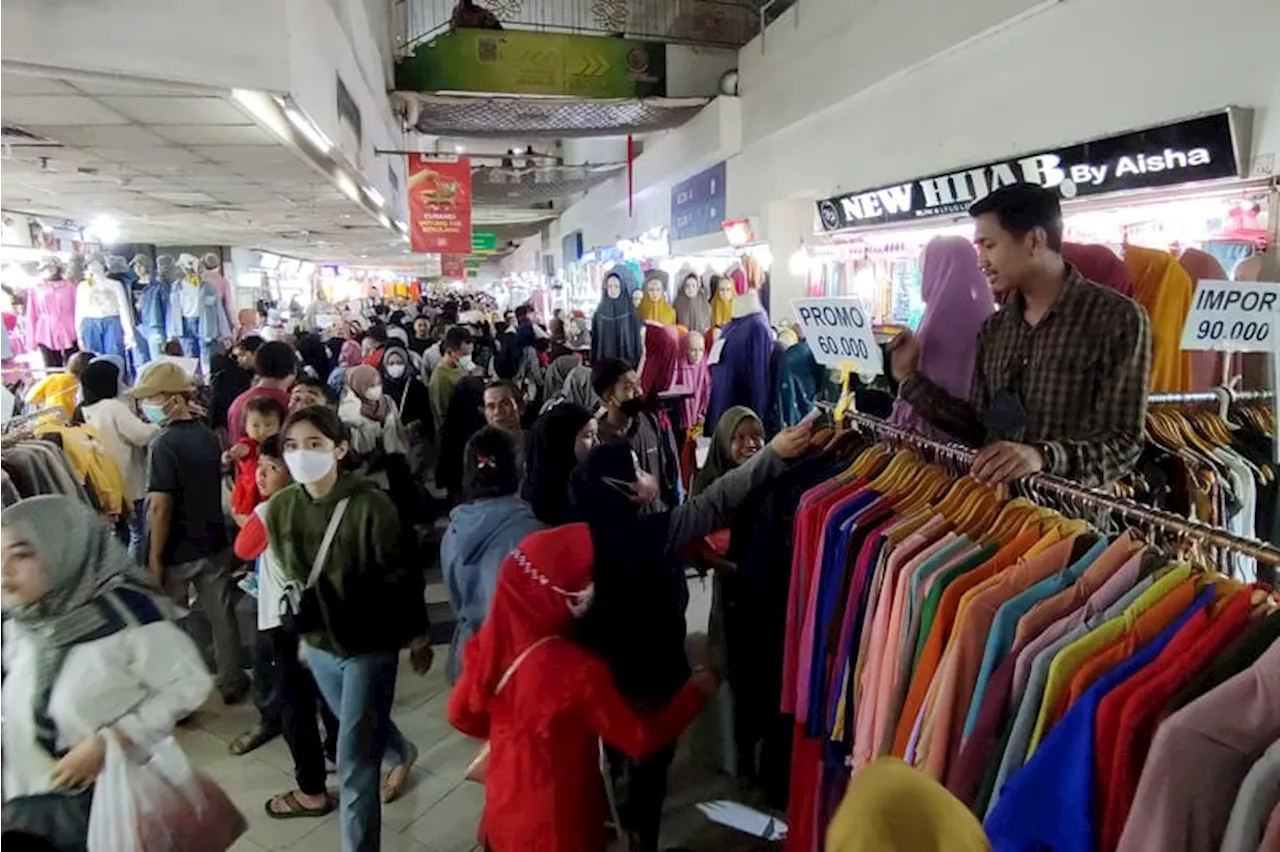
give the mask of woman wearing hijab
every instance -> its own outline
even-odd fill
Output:
[[[341,393],[345,386],[345,379],[347,370],[360,365],[363,359],[361,345],[355,340],[349,339],[342,342],[336,365],[328,376],[328,384],[334,393]]]
[[[366,464],[366,472],[384,488],[391,487],[386,465],[391,457],[397,456],[402,459],[406,455],[408,446],[395,403],[385,394],[380,373],[373,367],[364,364],[348,369],[346,377],[346,388],[339,402],[338,413],[341,420],[350,430],[351,453]]]
[[[132,514],[129,523],[129,548],[135,555],[142,544],[145,525],[145,510],[147,452],[150,441],[160,430],[160,426],[143,421],[129,405],[119,398],[121,387],[121,372],[117,365],[108,360],[96,360],[87,366],[81,377],[83,400],[79,409],[83,421],[98,431],[105,441],[107,450],[123,476],[128,498],[131,502]]]
[[[461,492],[464,449],[470,438],[486,424],[484,414],[484,379],[476,376],[466,376],[459,381],[450,400],[441,425],[439,440],[439,450],[440,454],[435,473],[435,485],[448,491],[449,495],[456,500]]]
[[[1207,351],[1193,351],[1191,355],[1191,391],[1206,391],[1221,383],[1221,358],[1228,358],[1233,356]],[[1230,280],[1221,264],[1215,257],[1198,249],[1190,248],[1183,251],[1179,258],[1179,264],[1187,273],[1197,287],[1202,280]],[[1240,371],[1233,368],[1231,375],[1237,375]]]
[[[546,371],[544,391],[545,397],[548,402],[560,395],[566,378],[572,370],[581,365],[581,359],[575,354],[567,354],[556,358],[550,362]]]
[[[634,366],[639,363],[641,354],[641,325],[632,297],[634,286],[629,268],[623,265],[614,267],[606,278],[601,300],[592,318],[591,335],[591,358],[593,362],[606,358],[619,358]]]
[[[1124,262],[1133,279],[1135,300],[1145,307],[1150,318],[1152,337],[1152,361],[1149,393],[1189,391],[1191,383],[1191,353],[1180,348],[1183,325],[1191,306],[1194,289],[1192,278],[1168,252],[1132,245],[1125,248]]]
[[[978,821],[965,805],[938,782],[894,756],[876,760],[854,773],[826,832],[825,852],[989,852],[991,848]]]
[[[490,752],[484,779],[485,803],[479,831],[480,845],[495,852],[597,852],[605,847],[606,792],[599,767],[598,738],[636,761],[672,744],[718,687],[715,675],[703,669],[685,678],[669,700],[640,714],[619,693],[603,660],[571,639],[579,621],[593,606],[592,535],[584,524],[574,524],[530,534],[502,562],[491,611],[482,628],[466,646],[464,674],[449,697],[449,722],[466,735],[489,740]]]
[[[316,378],[323,379],[328,377],[331,370],[330,359],[328,350],[318,336],[312,333],[303,333],[298,336],[295,345],[301,365]]]
[[[571,402],[582,407],[595,414],[601,406],[601,400],[592,385],[590,368],[584,365],[577,365],[567,374],[559,394],[548,399],[542,410],[543,414],[562,402]]]
[[[710,296],[708,289],[704,286],[697,274],[687,270],[680,278],[681,282],[674,304],[676,322],[691,332],[705,333],[712,327]]]
[[[921,348],[920,371],[958,400],[969,398],[978,346],[978,336],[986,320],[996,310],[989,283],[979,268],[976,251],[970,241],[960,236],[939,236],[927,243],[922,255],[921,290],[926,306],[917,334]],[[950,441],[955,439],[930,424],[900,397],[894,404],[890,419],[893,423],[939,440]]]
[[[562,401],[539,416],[529,430],[526,462],[526,475],[523,492],[535,515],[544,525],[557,526],[568,521],[568,485],[572,472],[598,441],[598,426],[590,410],[572,402]]]
[[[427,389],[412,367],[412,358],[408,350],[398,345],[389,345],[385,351],[380,368],[384,393],[393,401],[399,414],[400,422],[412,436],[416,434],[427,438],[433,426]]]
[[[172,609],[91,508],[68,496],[52,495],[28,498],[6,509],[0,519],[0,587],[6,608],[3,749],[3,829],[40,837],[57,849],[84,850],[94,781],[102,769],[105,752],[104,732],[111,731],[145,750],[171,735],[177,722],[199,709],[214,686],[201,655],[188,636],[172,622]]]
[[[756,488],[785,470],[785,460],[797,457],[807,450],[812,416],[793,429],[782,431],[753,459],[721,477],[705,491],[673,509],[655,512],[643,511],[659,494],[654,477],[638,469],[629,442],[620,438],[598,445],[570,477],[571,519],[587,522],[594,551],[595,604],[582,622],[580,634],[585,645],[606,660],[621,693],[642,710],[652,711],[667,705],[690,675],[685,649],[685,612],[688,596],[680,550],[727,524],[732,514]],[[640,852],[656,851],[668,768],[674,753],[670,747],[629,768],[629,804],[623,826],[638,836]]]

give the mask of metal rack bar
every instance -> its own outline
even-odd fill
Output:
[[[1206,391],[1202,392],[1181,392],[1148,394],[1147,401],[1149,405],[1164,404],[1182,404],[1219,402],[1222,398],[1222,391]],[[1275,398],[1275,391],[1265,390],[1255,390],[1251,391],[1228,391],[1230,403],[1236,403],[1269,401]]]
[[[1021,483],[1031,492],[1051,494],[1063,498],[1071,505],[1107,511],[1123,519],[1176,536],[1193,537],[1212,547],[1249,556],[1274,567],[1280,567],[1280,549],[1268,543],[1235,535],[1220,529],[1167,512],[1142,506],[1134,501],[1121,499],[1102,491],[1046,474],[1036,474]],[[939,443],[866,414],[851,412],[845,418],[882,438],[921,450],[936,457],[968,468],[976,455],[975,451],[962,445]]]

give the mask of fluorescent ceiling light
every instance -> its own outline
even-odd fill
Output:
[[[364,192],[369,199],[376,205],[380,207],[385,204],[385,199],[376,189],[371,186],[364,187]],[[390,227],[389,221],[386,226]]]
[[[460,144],[455,144],[454,149],[455,153],[460,154],[465,151],[465,147]]]
[[[332,150],[332,143],[323,132],[319,130],[309,118],[294,107],[285,107],[285,114],[290,123],[322,153],[327,154]]]
[[[259,90],[238,89],[232,89],[232,97],[256,119],[282,139],[287,139],[289,135],[288,124],[284,119],[284,114],[278,101],[272,96]]]
[[[85,236],[104,244],[110,244],[115,242],[119,232],[118,224],[112,217],[103,215],[98,217],[84,229]]]

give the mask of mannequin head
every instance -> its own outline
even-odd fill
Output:
[[[727,276],[719,277],[716,287],[716,297],[725,301],[732,301],[735,295],[735,289],[733,280]]]
[[[656,278],[651,278],[645,284],[644,291],[647,298],[654,301],[662,301],[665,297],[665,288],[662,281]]]
[[[622,284],[620,276],[615,274],[611,274],[606,277],[605,288],[606,295],[611,299],[617,299],[622,293]]]
[[[637,289],[632,291],[632,300],[635,307],[639,308],[645,297],[645,291]]]
[[[86,262],[84,255],[75,252],[71,256],[65,268],[65,277],[74,283],[78,283],[83,280]]]
[[[194,255],[187,253],[182,253],[177,260],[177,265],[181,267],[185,273],[194,273],[197,271],[198,261]]]
[[[210,252],[205,254],[202,259],[202,265],[205,270],[217,270],[221,265],[221,258],[215,253]]]
[[[149,279],[152,272],[152,260],[150,256],[144,253],[137,253],[131,261],[130,265],[134,272],[138,275],[140,279]]]
[[[51,255],[43,259],[40,264],[40,272],[44,281],[57,281],[64,278],[64,269],[59,259],[55,256]]]
[[[682,287],[685,294],[689,298],[695,298],[698,294],[700,287],[700,282],[698,278],[695,274],[690,274],[685,277]]]
[[[89,278],[95,280],[102,280],[106,277],[107,271],[107,263],[105,258],[100,255],[95,255],[89,259],[87,267],[87,273]]]

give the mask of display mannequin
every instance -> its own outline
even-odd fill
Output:
[[[138,279],[139,288],[138,305],[138,324],[141,330],[142,338],[139,343],[145,342],[150,350],[148,357],[157,357],[161,354],[166,337],[166,316],[168,311],[169,287],[153,272],[151,256],[140,252],[131,260],[131,266]]]
[[[641,323],[635,309],[630,271],[622,266],[613,269],[606,278],[601,300],[592,319],[591,353],[593,362],[605,358],[619,358],[637,366],[641,355]]]
[[[170,286],[169,309],[167,320],[168,335],[180,340],[185,355],[200,358],[202,374],[208,376],[213,348],[218,342],[231,337],[231,330],[222,299],[216,288],[210,282],[201,280],[197,272],[198,261],[193,255],[183,254],[169,271],[165,279]]]
[[[711,323],[713,327],[723,327],[732,319],[735,294],[733,280],[727,276],[712,276],[711,283]]]
[[[217,291],[221,300],[227,327],[234,330],[236,323],[237,311],[235,301],[234,289],[230,281],[221,272],[222,261],[218,254],[211,252],[205,254],[201,261],[202,269],[200,275],[203,280],[211,284]]]
[[[709,330],[712,324],[709,294],[698,275],[691,270],[686,269],[680,276],[680,289],[675,298],[674,309],[677,323],[688,330],[704,333]]]
[[[723,330],[718,361],[713,367],[710,396],[703,434],[713,433],[719,416],[732,406],[743,405],[763,416],[769,412],[774,383],[770,368],[773,345],[771,329],[760,301],[758,290],[748,283],[747,290],[734,302],[733,317]]]
[[[79,345],[82,350],[103,355],[116,355],[123,359],[127,349],[134,345],[134,323],[128,296],[122,284],[108,275],[105,259],[98,255],[89,260],[84,280],[76,286],[75,321]]]
[[[76,312],[76,285],[66,278],[62,264],[56,257],[50,256],[40,263],[43,282],[29,290],[26,308],[26,336],[29,343],[38,346],[46,367],[62,367],[69,356],[77,351]]]
[[[75,284],[79,284],[84,280],[86,263],[86,259],[84,255],[78,252],[70,255],[66,268],[66,279]]]
[[[653,322],[668,326],[676,324],[676,312],[668,301],[667,286],[669,278],[666,272],[659,270],[651,270],[644,279],[643,298],[637,310],[642,321]]]

